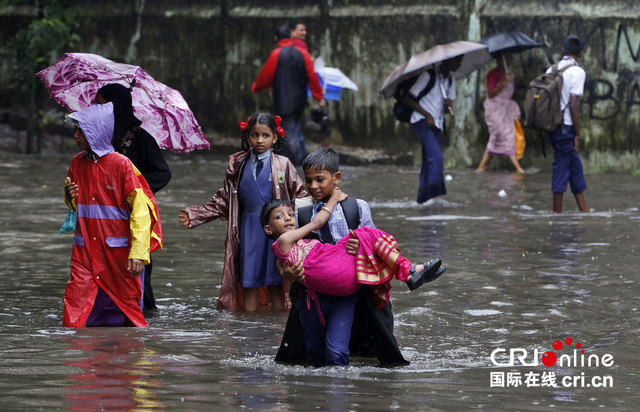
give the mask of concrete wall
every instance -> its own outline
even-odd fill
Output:
[[[118,61],[141,65],[156,78],[181,91],[207,133],[237,134],[237,122],[255,109],[272,107],[270,93],[252,94],[249,87],[275,44],[273,33],[278,26],[294,16],[303,17],[308,29],[308,42],[312,55],[323,57],[329,66],[338,67],[360,86],[359,92],[345,91],[340,102],[328,102],[333,131],[329,137],[306,133],[311,139],[381,148],[396,153],[416,150],[418,145],[408,126],[395,121],[390,110],[394,100],[386,101],[378,93],[379,87],[394,67],[411,56],[436,44],[465,39],[477,40],[494,32],[520,30],[547,47],[515,56],[512,64],[517,86],[516,99],[522,102],[526,83],[560,57],[560,42],[568,34],[579,34],[587,43],[581,63],[588,75],[582,106],[585,153],[602,163],[615,163],[622,153],[633,152],[626,157],[632,168],[640,168],[636,160],[640,147],[637,131],[640,124],[640,94],[638,61],[640,56],[640,2],[619,0],[583,1],[440,0],[430,1],[404,0],[389,1],[373,0],[268,1],[250,0],[191,0],[73,1],[85,16],[78,28],[82,41],[75,51],[93,52]],[[449,165],[470,166],[479,160],[487,140],[482,111],[486,75],[492,63],[458,84],[457,117],[447,123],[448,131],[446,159]],[[25,10],[13,10],[0,15],[2,41],[29,16]],[[6,94],[9,65],[5,62],[0,65],[0,87]],[[537,136],[528,132],[529,144],[528,156],[539,156]]]

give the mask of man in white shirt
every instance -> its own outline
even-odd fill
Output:
[[[412,129],[418,136],[422,145],[422,163],[417,201],[419,203],[423,203],[432,198],[446,194],[444,176],[443,155],[440,146],[440,136],[443,129],[445,105],[449,113],[453,115],[452,104],[455,99],[455,82],[451,77],[451,73],[458,69],[462,60],[462,55],[442,62],[440,66],[422,73],[410,89],[405,103],[414,110],[410,119]],[[431,87],[427,93],[419,97],[427,87]],[[430,79],[435,75],[435,82]]]
[[[581,56],[583,44],[579,36],[571,35],[563,39],[563,58],[558,64],[558,70],[571,64],[562,74],[563,83],[560,106],[563,111],[563,123],[549,134],[554,153],[552,181],[553,203],[553,211],[557,213],[562,212],[563,195],[569,182],[574,197],[581,212],[590,212],[583,194],[587,187],[584,177],[582,162],[578,153],[580,141],[580,127],[579,100],[583,93],[586,73],[577,63],[577,59]],[[549,68],[548,73],[553,69]]]

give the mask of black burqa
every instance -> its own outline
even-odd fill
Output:
[[[145,179],[154,194],[164,187],[171,180],[171,172],[155,139],[141,127],[142,122],[134,115],[130,89],[122,85],[113,83],[102,87],[96,92],[106,100],[113,103],[115,122],[112,143],[115,150],[129,158]],[[151,284],[152,261],[145,266],[144,285],[144,303],[143,310],[156,309],[154,294]]]

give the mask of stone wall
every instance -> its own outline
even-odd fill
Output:
[[[395,121],[391,112],[393,100],[386,101],[378,93],[379,87],[393,68],[411,56],[436,44],[465,39],[476,41],[487,35],[502,31],[520,30],[547,47],[514,56],[512,69],[516,76],[516,99],[522,103],[527,82],[559,58],[561,40],[568,34],[579,34],[587,43],[581,63],[588,73],[581,111],[586,154],[610,159],[625,152],[633,152],[625,158],[636,159],[640,148],[637,131],[640,124],[640,94],[638,61],[640,57],[640,5],[637,1],[603,0],[562,1],[460,0],[419,1],[343,0],[298,1],[222,0],[215,1],[189,0],[81,1],[74,1],[83,18],[78,28],[82,41],[75,51],[98,53],[114,60],[140,65],[156,78],[181,91],[189,103],[206,133],[237,134],[237,122],[253,110],[272,107],[270,93],[251,94],[250,86],[275,43],[274,30],[293,16],[301,17],[306,22],[311,55],[323,57],[329,66],[340,67],[360,88],[359,92],[343,91],[341,101],[328,103],[332,126],[330,136],[320,136],[307,132],[308,138],[384,149],[394,153],[416,150],[418,145],[408,126]],[[447,121],[446,158],[449,165],[470,166],[479,160],[487,139],[482,110],[486,74],[493,64],[489,63],[481,71],[458,83],[456,119]],[[29,9],[4,11],[0,16],[2,42],[29,17]],[[6,50],[0,68],[0,94],[7,97],[9,65]],[[527,132],[531,148],[537,146],[538,136]],[[527,156],[539,156],[539,150],[528,150]]]

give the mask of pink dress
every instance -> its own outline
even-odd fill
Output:
[[[490,134],[486,149],[486,153],[493,155],[506,156],[511,156],[515,155],[515,120],[519,118],[521,113],[518,104],[511,99],[514,91],[514,82],[510,81],[495,97],[491,98],[487,97],[484,102],[485,120]],[[502,77],[502,73],[496,67],[487,74],[487,88],[492,89],[499,82]]]
[[[360,243],[360,247],[356,256],[348,254],[346,250],[346,244],[350,235],[344,237],[334,245],[313,240],[306,239],[298,240],[287,254],[282,253],[276,240],[272,245],[272,249],[277,259],[283,263],[294,264],[303,258],[305,278],[304,282],[305,286],[312,290],[334,296],[347,296],[356,292],[361,284],[384,285],[376,293],[385,303],[389,300],[390,280],[395,276],[398,280],[406,281],[411,268],[411,263],[400,254],[396,241],[392,236],[378,229],[366,227],[361,227],[354,231]]]

